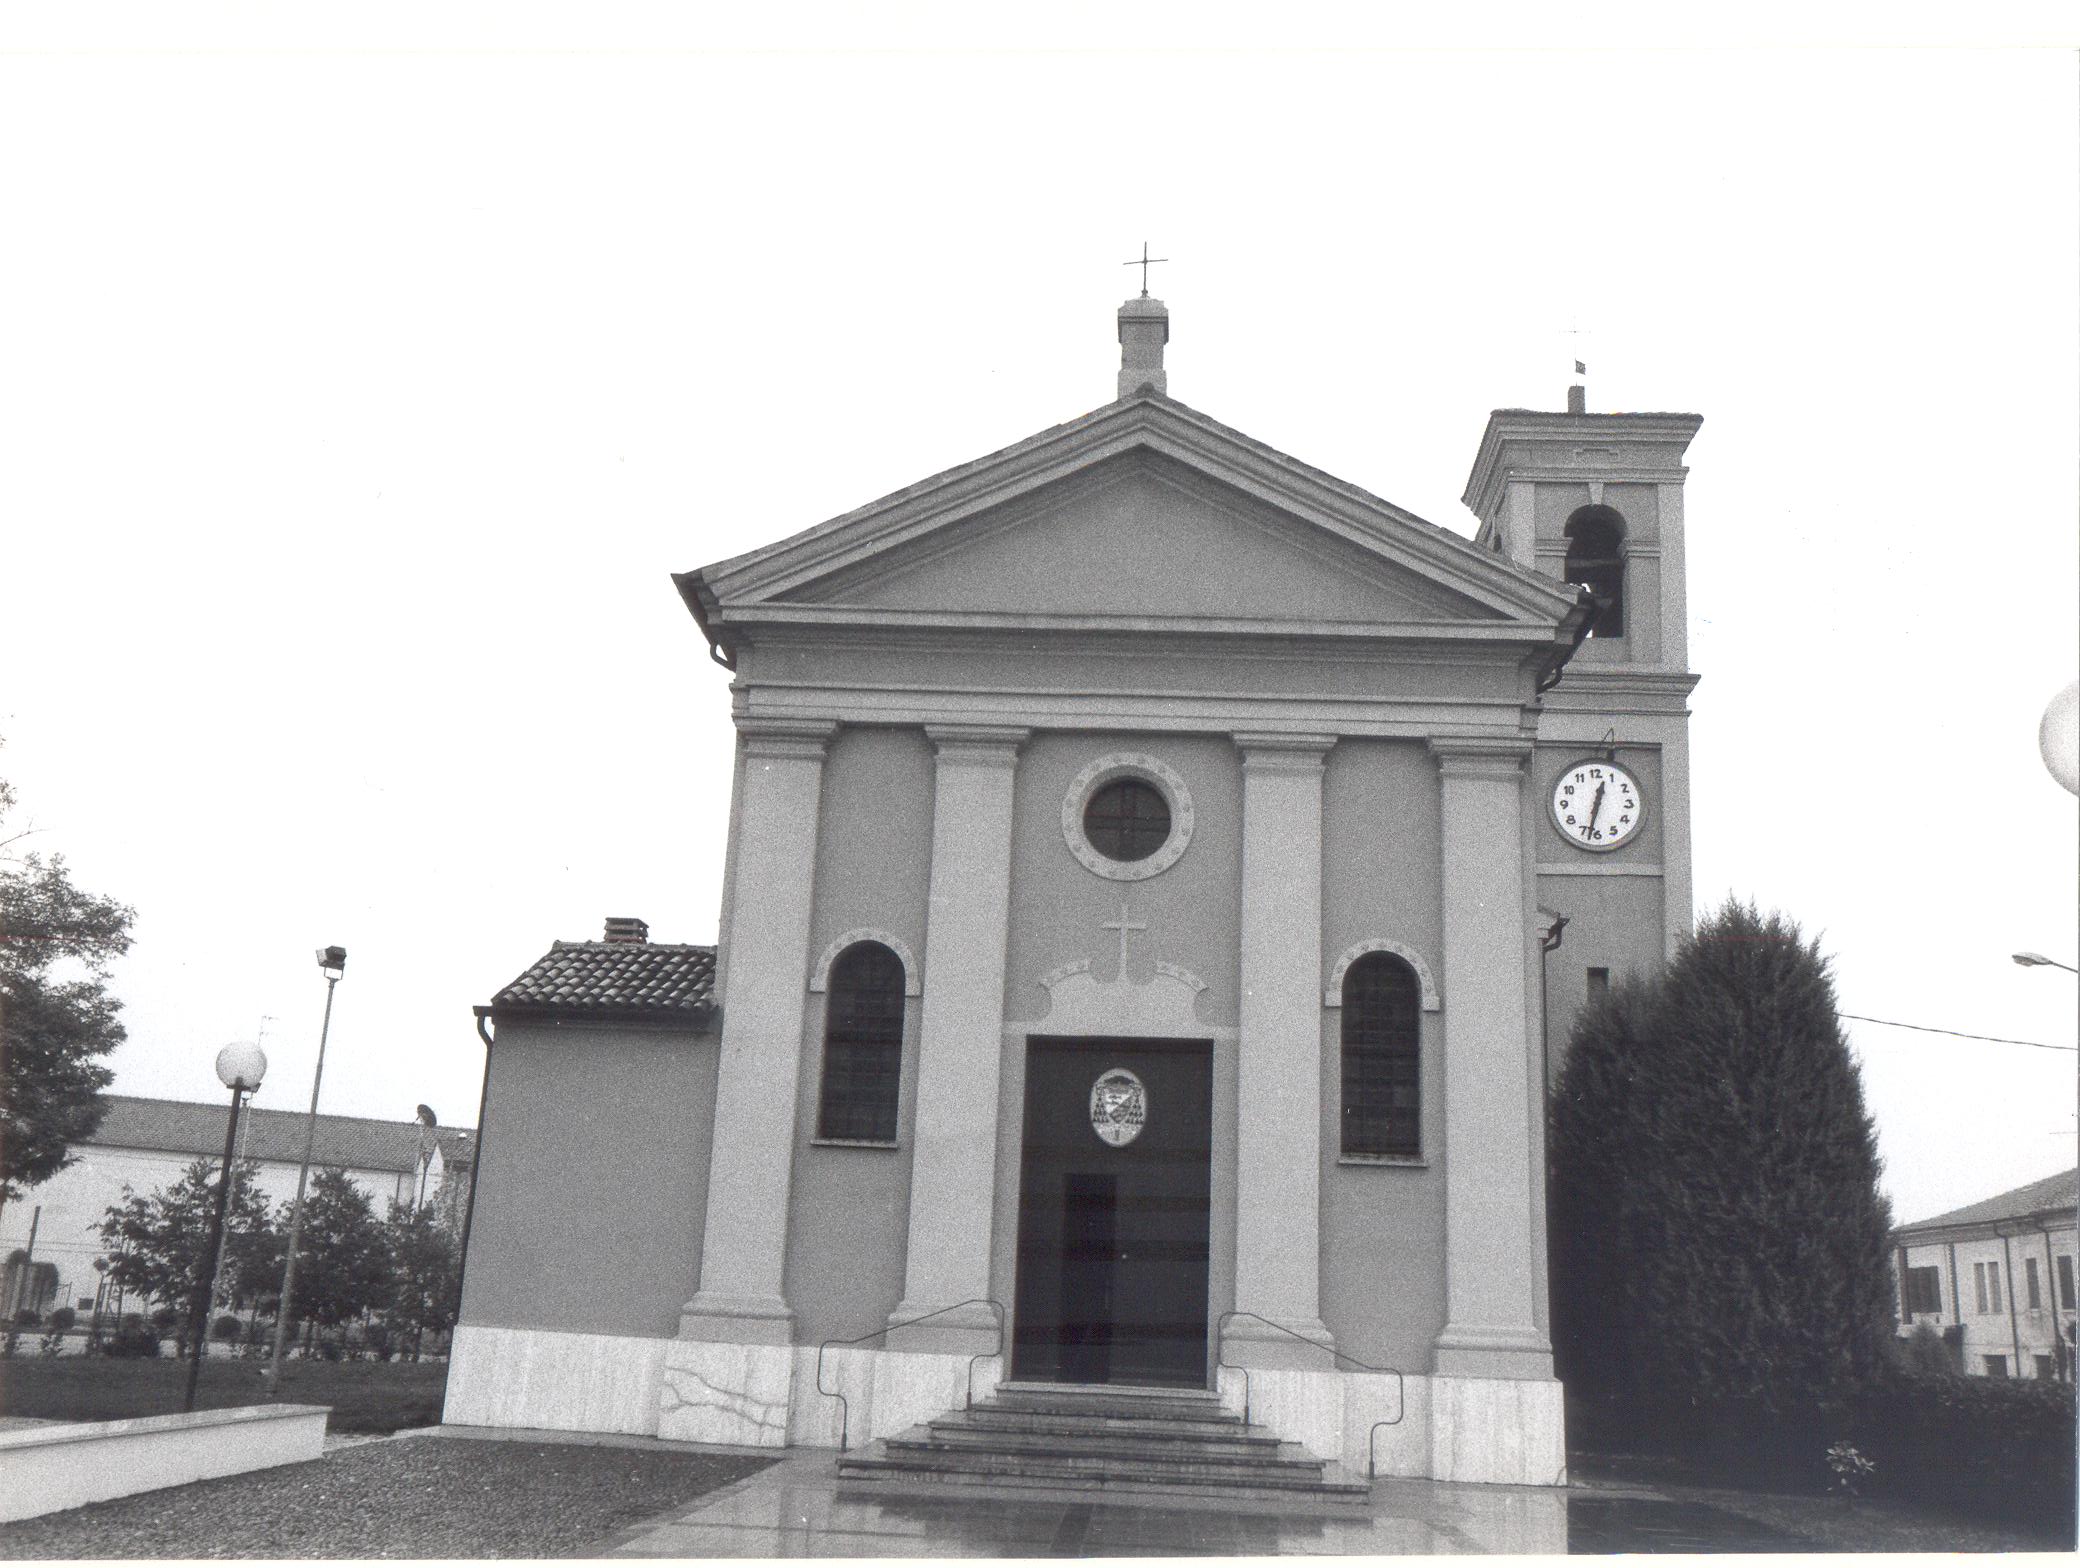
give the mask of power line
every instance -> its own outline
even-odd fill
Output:
[[[1992,1043],[2006,1043],[2064,1052],[2080,1052],[2080,1047],[1981,1035],[1870,1017],[1842,1012],[1839,1016],[1888,1026]]]

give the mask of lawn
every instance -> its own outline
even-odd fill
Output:
[[[19,1356],[0,1361],[0,1415],[83,1421],[119,1419],[180,1411],[189,1364],[171,1359]],[[329,1430],[335,1433],[383,1433],[438,1424],[445,1386],[446,1362],[333,1362],[291,1359],[284,1368],[281,1401],[332,1406]],[[259,1361],[214,1355],[204,1361],[196,1406],[198,1410],[262,1403],[267,1399]]]

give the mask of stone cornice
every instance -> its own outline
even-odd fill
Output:
[[[1019,751],[1032,733],[1030,727],[984,724],[926,723],[924,729],[940,760],[946,763],[973,763],[1008,766],[1015,763]]]
[[[1245,773],[1322,773],[1328,750],[1333,748],[1339,737],[1331,734],[1264,731],[1246,731],[1233,733],[1233,742],[1243,755]]]
[[[1679,483],[1686,472],[1679,462],[1702,422],[1702,416],[1687,413],[1593,414],[1578,415],[1555,411],[1497,410],[1490,414],[1461,501],[1483,519],[1491,515],[1502,485],[1511,479],[1574,482],[1595,478],[1611,483]],[[1584,445],[1633,450],[1633,461],[1622,463],[1584,463],[1580,468],[1550,465],[1504,466],[1504,447],[1511,442]],[[1642,446],[1650,449],[1654,457],[1666,456],[1666,463],[1640,462]]]
[[[747,756],[822,759],[838,728],[837,721],[827,719],[740,715],[735,715],[735,723]]]
[[[1544,644],[1559,642],[1554,623],[1507,620],[1360,622],[1186,615],[1154,617],[1050,614],[1006,611],[934,611],[846,605],[755,603],[716,613],[712,622],[738,631],[762,627],[839,628],[925,633],[994,632],[1017,634],[1046,633],[1208,638],[1295,638],[1325,642],[1406,642]]]
[[[1429,748],[1438,762],[1440,776],[1445,778],[1470,777],[1515,779],[1521,776],[1523,768],[1533,749],[1532,740],[1509,737],[1433,737],[1428,740]]]

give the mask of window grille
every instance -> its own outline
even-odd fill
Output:
[[[905,1007],[905,975],[901,960],[883,944],[863,941],[845,950],[831,966],[827,991],[823,1075],[818,1136],[827,1139],[894,1143],[896,1138]]]
[[[1393,954],[1373,953],[1358,959],[1345,973],[1342,1002],[1342,1153],[1355,1156],[1416,1158],[1421,1155],[1420,1116],[1420,987],[1412,968]]]

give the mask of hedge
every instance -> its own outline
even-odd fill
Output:
[[[1943,1503],[1980,1516],[2030,1522],[2061,1530],[2071,1540],[2075,1526],[2075,1399],[2073,1385],[2031,1380],[1895,1374],[1854,1394],[1843,1422],[1847,1438],[1877,1466],[1866,1487],[1870,1492]]]

